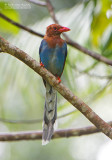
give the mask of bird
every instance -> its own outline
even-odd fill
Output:
[[[62,26],[58,24],[52,24],[47,27],[45,36],[41,42],[39,50],[40,62],[40,66],[44,67],[54,75],[57,79],[60,84],[61,80],[60,78],[63,72],[64,67],[67,55],[67,45],[65,41],[60,37],[61,33],[65,32],[70,31],[70,29],[66,27]],[[57,93],[55,89],[46,81],[43,79],[44,84],[46,89],[46,94],[44,110],[43,128],[42,141],[42,145],[46,145],[51,140],[54,130],[54,124],[56,120],[57,116]]]

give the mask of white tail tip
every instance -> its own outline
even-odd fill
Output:
[[[42,145],[46,145],[50,142],[47,140],[48,141],[42,140]]]

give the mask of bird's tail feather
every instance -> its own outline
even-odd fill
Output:
[[[42,141],[42,145],[47,145],[45,144],[49,143],[50,140],[52,136],[54,131],[54,126],[53,128],[56,119],[57,117],[57,94],[55,89],[46,82],[46,97],[45,104],[44,115],[43,130]]]

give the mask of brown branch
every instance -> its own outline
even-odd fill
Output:
[[[92,57],[97,60],[104,63],[112,66],[112,61],[103,56],[102,57],[99,53],[92,51],[91,51],[85,48],[77,43],[70,39],[69,39],[67,35],[64,34],[64,36],[66,36],[65,39],[66,37],[66,42],[71,46],[81,51],[82,51],[82,53],[89,55],[91,57]],[[22,29],[34,35],[41,37],[45,36],[44,35],[33,30],[27,27],[26,27],[23,25],[12,20],[6,16],[1,13],[0,12],[0,17],[4,19],[8,22],[16,26],[17,27]]]
[[[20,131],[22,132],[18,132],[4,133],[0,133],[0,141],[12,141],[27,140],[35,140],[39,139],[38,140],[42,138],[42,131],[23,131],[25,132]],[[96,128],[97,127],[92,126],[88,126],[90,127],[86,127],[77,129],[67,129],[59,130],[55,131],[53,136],[54,140],[56,138],[64,138],[73,137],[82,136],[86,135],[100,132],[101,131]],[[112,122],[110,122],[109,123],[112,127]]]
[[[73,41],[67,37],[69,39],[66,40],[68,44],[72,46],[73,47],[74,47],[79,50],[88,55],[91,57],[92,57],[97,60],[104,63],[112,66],[112,60],[110,60],[96,52],[90,50],[85,48],[77,43]]]
[[[27,65],[37,73],[41,76],[52,86],[66,99],[75,107],[90,121],[100,130],[111,139],[112,139],[112,129],[110,125],[108,124],[97,115],[91,108],[80,99],[76,96],[67,88],[61,83],[59,84],[55,77],[49,71],[42,67],[31,57],[23,51],[16,47],[12,45],[8,42],[5,40],[0,36],[0,47],[3,51],[8,53],[13,56],[17,58]]]
[[[47,5],[46,5],[51,16],[53,20],[56,24],[60,24],[59,23],[55,15],[53,6],[52,5],[50,1],[51,0],[46,0]]]
[[[41,37],[45,36],[43,35],[42,34],[35,31],[21,24],[16,22],[4,15],[5,14],[0,13],[0,17],[2,18],[13,25],[15,25],[15,26],[24,30],[34,35]]]
[[[41,6],[45,7],[46,5],[46,3],[38,0],[25,0],[28,2]]]

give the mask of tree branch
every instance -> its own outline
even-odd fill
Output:
[[[104,63],[112,66],[112,60],[108,59],[105,57],[96,52],[90,50],[85,48],[77,43],[68,38],[66,41],[68,44],[77,49],[81,51],[87,55],[90,55],[88,56],[92,57],[97,60]]]
[[[69,39],[67,35],[64,34],[64,36],[66,36],[66,42],[71,46],[81,51],[83,52],[81,53],[83,53],[90,56],[91,57],[99,61],[112,66],[112,60],[110,60],[96,52],[92,51],[89,50],[82,46],[70,39]],[[33,30],[27,27],[26,27],[23,25],[12,20],[6,16],[1,13],[0,12],[0,17],[4,19],[8,22],[16,26],[17,27],[18,27],[34,35],[41,37],[45,36],[44,35]]]
[[[45,36],[40,33],[36,32],[33,30],[21,24],[16,22],[4,15],[5,14],[0,13],[0,17],[2,18],[13,25],[15,25],[15,26],[24,30],[34,35],[41,37],[42,37]]]
[[[51,0],[46,0],[46,4],[48,5],[46,5],[49,12],[51,16],[51,17],[56,24],[60,24],[59,23],[55,15],[53,6],[52,5],[50,1]]]
[[[36,61],[23,51],[16,47],[12,45],[8,42],[5,40],[0,36],[0,47],[3,51],[8,53],[13,56],[17,58],[27,65],[37,73],[41,76],[52,86],[66,99],[75,107],[90,121],[100,130],[111,139],[112,139],[112,129],[110,125],[108,124],[97,115],[91,108],[80,99],[76,96],[67,88],[61,83],[59,85],[59,83],[56,79],[56,77],[52,75],[49,71],[39,65]]]
[[[42,139],[42,131],[26,131],[22,132],[22,131],[20,132],[4,133],[0,133],[0,141],[12,141],[27,140],[33,140]],[[97,127],[92,126],[88,126],[90,127],[86,127],[77,129],[68,129],[58,130],[54,132],[53,139],[58,138],[64,138],[73,137],[82,136],[86,135],[100,132],[101,131],[96,128]],[[112,127],[112,122],[110,122],[109,123]]]
[[[46,3],[38,0],[25,0],[28,2],[41,6],[45,7],[46,5]]]

